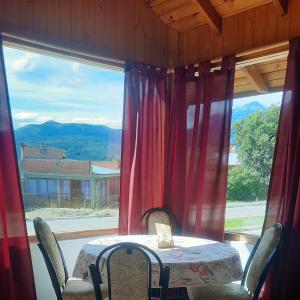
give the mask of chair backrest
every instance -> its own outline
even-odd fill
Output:
[[[61,292],[65,285],[68,279],[68,275],[65,261],[62,252],[58,243],[54,235],[49,226],[43,219],[39,218],[35,218],[33,222],[35,231],[37,237],[39,249],[40,249],[44,258],[57,298],[61,300]]]
[[[100,260],[105,261],[106,266],[109,295],[109,299],[117,300],[128,299],[132,299],[147,300],[151,299],[151,289],[152,267],[151,261],[149,254],[153,256],[158,263],[160,275],[159,282],[161,290],[161,295],[160,299],[167,299],[167,293],[169,278],[169,267],[164,268],[160,259],[157,254],[147,247],[136,243],[129,243],[118,243],[104,249],[98,256],[95,264],[90,265],[90,271],[94,287],[97,300],[102,300],[100,285],[102,282],[100,271]],[[103,257],[106,253],[107,255]]]
[[[244,273],[244,277],[242,281],[242,285],[246,285],[247,288],[254,299],[258,299],[260,292],[266,278],[268,272],[276,254],[278,249],[282,234],[282,224],[275,224],[264,232],[262,236],[257,242],[252,252],[246,265]]]
[[[144,213],[142,217],[142,221],[146,220],[146,225],[148,234],[152,235],[156,235],[157,234],[156,230],[155,223],[159,223],[171,226],[173,234],[175,233],[179,233],[179,225],[175,217],[171,212],[166,209],[162,208],[153,208],[148,210]]]

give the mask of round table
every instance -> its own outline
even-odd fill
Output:
[[[225,244],[210,240],[198,238],[181,236],[174,236],[174,248],[160,249],[157,246],[157,236],[145,235],[125,235],[121,236],[108,236],[99,238],[84,245],[80,252],[74,269],[73,276],[85,279],[91,282],[88,265],[94,263],[97,256],[103,249],[110,245],[121,242],[135,242],[145,245],[155,251],[161,259],[163,264],[170,266],[170,276],[169,287],[182,287],[215,284],[225,284],[234,281],[240,280],[242,276],[242,266],[238,252],[230,246]],[[159,270],[156,262],[153,257],[153,266],[152,283],[153,287],[158,286],[158,276]],[[103,278],[105,278],[106,268],[104,267],[105,261],[100,266]]]

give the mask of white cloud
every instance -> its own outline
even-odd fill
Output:
[[[7,69],[11,70],[10,71],[10,72],[15,73],[27,71],[33,71],[36,67],[39,61],[39,58],[34,54],[30,53],[26,53],[20,57],[15,57],[11,56],[7,61]]]
[[[77,62],[72,62],[71,66],[71,70],[75,72],[78,72],[80,69],[80,64]]]
[[[19,120],[23,120],[32,119],[36,117],[37,115],[37,113],[31,112],[21,112],[14,114],[14,118]]]

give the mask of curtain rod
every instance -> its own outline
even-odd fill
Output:
[[[278,43],[263,47],[257,48],[250,50],[241,52],[236,55],[236,69],[240,69],[246,66],[255,65],[260,63],[273,61],[276,60],[285,59],[288,55],[288,51],[289,43],[287,40],[286,42]],[[222,58],[220,58],[211,60],[211,70],[217,69],[221,67]],[[172,73],[176,67],[168,67],[168,73]],[[199,63],[195,63],[194,66],[197,67],[199,66]],[[188,65],[184,66],[188,68]]]

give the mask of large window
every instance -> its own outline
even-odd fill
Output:
[[[228,179],[227,202],[225,222],[225,230],[232,232],[260,235],[265,215],[266,201],[275,145],[282,94],[281,92],[244,98],[234,99],[233,105],[232,126],[230,143],[229,168]]]
[[[32,220],[36,217],[42,217],[48,221],[53,231],[57,232],[90,230],[90,229],[113,228],[118,227],[119,177],[123,100],[123,92],[124,76],[123,71],[112,70],[65,59],[5,47],[4,51],[9,93],[13,119],[14,128],[27,227],[30,235],[34,233]]]

